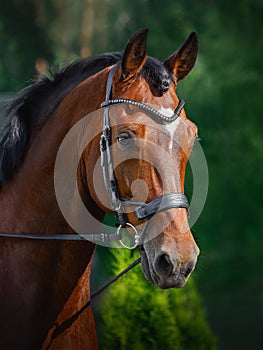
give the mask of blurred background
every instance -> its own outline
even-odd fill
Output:
[[[262,261],[263,243],[262,239],[263,125],[262,115],[263,95],[262,63],[263,47],[263,2],[259,0],[202,0],[198,1],[182,0],[132,0],[8,0],[0,3],[0,113],[4,111],[3,102],[41,74],[47,74],[50,68],[56,66],[61,67],[79,57],[105,52],[122,50],[131,34],[141,27],[149,27],[148,50],[149,55],[164,60],[183,43],[191,31],[197,31],[200,41],[200,51],[195,68],[179,87],[179,96],[185,100],[188,117],[199,126],[199,132],[209,168],[209,192],[205,207],[193,231],[201,251],[199,262],[193,277],[185,288],[179,291],[160,291],[144,282],[139,269],[119,282],[94,304],[101,342],[104,349],[204,349],[237,350],[262,348]],[[100,247],[96,254],[93,275],[94,288],[116,272],[133,258],[122,251],[112,252]],[[134,323],[138,332],[132,333]],[[134,343],[134,338],[141,339],[139,343]],[[147,326],[151,333],[147,335]],[[173,341],[166,343],[167,338]],[[131,300],[135,301],[129,306]]]

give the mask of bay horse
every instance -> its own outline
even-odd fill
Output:
[[[123,52],[108,53],[79,60],[57,72],[50,78],[44,77],[22,91],[11,101],[0,138],[0,316],[0,345],[2,349],[98,349],[98,344],[93,315],[89,306],[72,324],[54,338],[54,331],[58,326],[77,313],[90,300],[90,270],[96,242],[89,240],[72,240],[63,238],[77,235],[60,210],[57,200],[54,182],[54,171],[57,155],[61,144],[68,133],[81,119],[103,106],[103,127],[87,122],[87,127],[94,132],[94,137],[82,153],[78,163],[77,180],[79,194],[88,211],[102,223],[106,211],[117,214],[121,227],[127,226],[140,248],[142,268],[146,278],[161,289],[182,287],[195,266],[199,251],[188,225],[188,206],[184,191],[184,177],[186,165],[197,134],[197,127],[186,116],[183,106],[176,94],[177,83],[187,75],[194,66],[198,50],[198,39],[196,33],[192,33],[181,47],[163,62],[146,55],[146,45],[147,29],[140,29],[130,38]],[[107,168],[98,172],[96,176],[101,193],[97,193],[94,188],[92,172],[101,156],[106,154],[106,163],[112,165],[123,154],[128,154],[136,150],[137,157],[118,163],[113,172]],[[158,152],[151,149],[152,143],[168,152],[171,160],[167,165]],[[114,124],[114,116],[109,112],[115,103],[120,111],[118,124]],[[144,234],[147,239],[141,241],[136,227],[140,224],[145,226]],[[146,156],[154,161],[166,176],[161,176]],[[47,239],[48,235],[62,235],[63,240]],[[127,210],[143,200],[146,205],[139,205],[136,210]],[[179,139],[182,147],[177,147],[174,138]],[[139,139],[149,142],[142,148]],[[145,183],[148,188],[146,199],[144,191]],[[157,227],[158,234],[150,236]],[[154,129],[148,129],[147,125],[152,125]],[[112,154],[108,151],[112,145]]]

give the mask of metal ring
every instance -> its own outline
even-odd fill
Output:
[[[129,223],[126,223],[126,226],[128,226],[132,228],[135,233],[134,240],[134,244],[131,246],[127,246],[122,240],[121,238],[120,241],[120,242],[123,247],[131,250],[137,247],[140,241],[140,237],[138,232],[135,226]],[[120,224],[117,230],[117,236],[120,232],[121,228],[126,228],[121,225]]]

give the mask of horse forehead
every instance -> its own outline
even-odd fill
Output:
[[[154,133],[159,130],[160,133],[165,135],[172,139],[176,133],[180,122],[180,118],[177,118],[174,122],[165,124],[160,124],[158,123],[142,110],[138,111],[135,117],[127,119],[127,112],[124,110],[119,110],[119,119],[120,125],[124,125],[129,127],[135,131],[142,136],[141,134],[149,133],[153,132]],[[161,107],[153,106],[158,112],[168,117],[172,117],[175,111],[171,108],[166,108],[162,106]]]
[[[163,126],[166,132],[173,138],[174,135],[178,127],[180,119],[178,117],[174,122],[165,124]],[[161,106],[158,110],[158,112],[168,117],[172,117],[174,113],[174,110],[171,108],[165,108]]]

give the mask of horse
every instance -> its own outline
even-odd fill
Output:
[[[54,181],[54,171],[58,152],[68,132],[86,116],[86,127],[94,133],[94,137],[79,156],[76,179],[79,195],[86,209],[101,223],[106,213],[117,214],[119,224],[118,233],[113,236],[119,238],[125,226],[140,250],[142,269],[146,278],[157,287],[162,289],[182,287],[195,267],[199,250],[188,225],[188,206],[184,191],[184,180],[186,165],[197,134],[197,126],[187,118],[182,102],[178,98],[176,92],[177,83],[189,74],[195,63],[199,47],[197,33],[191,33],[183,45],[163,62],[147,55],[146,48],[147,29],[140,29],[132,35],[123,52],[113,52],[80,59],[57,71],[50,77],[43,77],[20,92],[8,105],[3,129],[0,135],[0,298],[1,322],[0,333],[1,349],[99,349],[94,319],[90,305],[80,314],[81,307],[90,301],[90,272],[97,239],[70,239],[74,236],[80,237],[64,215],[58,203]],[[102,123],[89,122],[89,115],[102,109],[103,119]],[[54,336],[56,328],[77,314],[75,321]],[[137,155],[115,165],[116,159],[133,152]],[[157,149],[166,151],[170,156],[168,164]],[[118,111],[118,123],[114,124],[115,115],[110,112],[115,106]],[[95,189],[93,171],[96,167],[100,170],[95,175],[99,190]],[[97,162],[102,156],[104,167],[98,167]],[[145,227],[142,236],[136,227]],[[147,140],[144,147],[139,140]],[[153,143],[158,146],[155,151],[152,147]],[[181,147],[174,140],[179,138]]]

